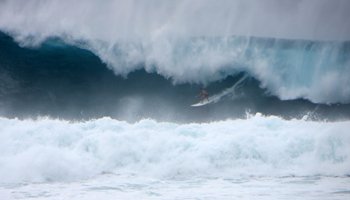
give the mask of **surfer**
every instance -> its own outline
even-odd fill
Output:
[[[199,96],[201,102],[205,100],[209,101],[208,96],[209,98],[209,95],[207,91],[203,88],[202,88],[198,96]]]

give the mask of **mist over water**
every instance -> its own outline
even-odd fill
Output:
[[[216,1],[212,0],[174,1],[168,0],[164,1],[156,0],[145,1],[139,0],[126,1],[116,0],[109,0],[101,2],[78,0],[73,2],[65,0],[53,0],[49,1],[35,0],[22,1],[18,0],[6,0],[1,2],[0,24],[3,30],[13,31],[20,35],[41,38],[54,35],[59,36],[66,34],[73,38],[98,39],[110,42],[120,39],[129,39],[136,38],[157,39],[170,36],[228,36],[237,35],[297,39],[322,40],[350,40],[349,12],[350,4],[347,0],[299,0],[295,1],[281,0],[224,0]]]

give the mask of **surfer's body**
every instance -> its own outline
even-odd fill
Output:
[[[203,88],[202,88],[199,94],[200,101],[203,102],[201,101],[207,100],[208,102],[209,98],[208,100],[209,95],[207,91]]]

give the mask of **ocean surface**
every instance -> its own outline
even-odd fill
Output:
[[[195,1],[190,4],[185,1],[126,1],[113,0],[97,3],[93,1],[71,1],[6,0],[0,2],[0,200],[25,199],[240,199],[350,199],[350,33],[350,25],[346,17],[350,6],[348,1],[301,1],[297,4],[287,1],[266,0],[265,4],[255,0],[243,1],[237,0],[218,3],[209,0]],[[190,106],[200,101],[198,95],[202,87],[207,90],[214,102],[200,107]]]

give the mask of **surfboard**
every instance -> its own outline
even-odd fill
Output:
[[[199,102],[195,104],[190,105],[193,107],[197,107],[206,105],[210,103],[211,103],[211,101],[206,99],[204,100]]]

